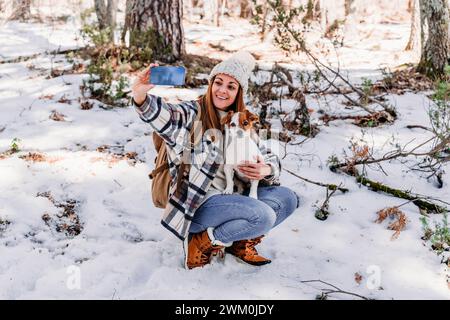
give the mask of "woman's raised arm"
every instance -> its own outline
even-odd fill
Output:
[[[197,113],[197,103],[194,101],[187,101],[176,104],[165,103],[162,98],[146,93],[155,86],[149,83],[151,71],[150,68],[158,64],[149,64],[151,65],[139,73],[135,80],[132,88],[133,94],[133,102],[136,110],[140,118],[145,122],[151,125],[154,130],[172,147],[178,146],[183,147],[186,130],[190,129]]]

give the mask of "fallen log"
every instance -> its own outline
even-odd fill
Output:
[[[409,200],[419,208],[428,212],[435,213],[442,213],[450,211],[448,208],[441,206],[429,201],[430,197],[413,193],[405,190],[402,190],[391,187],[376,181],[371,180],[368,178],[358,174],[356,177],[356,181],[361,184],[367,186],[371,190],[377,192],[383,192],[394,196],[398,198]]]

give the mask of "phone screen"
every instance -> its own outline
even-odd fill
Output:
[[[166,85],[179,86],[184,85],[185,81],[185,68],[180,66],[159,66],[157,67],[152,67],[150,70],[150,83],[156,85]]]

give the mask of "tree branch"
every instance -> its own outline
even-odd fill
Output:
[[[341,187],[334,184],[327,184],[310,180],[306,178],[302,177],[290,170],[285,168],[281,169],[284,170],[294,176],[306,182],[317,185],[323,187],[327,188],[329,190],[338,190],[344,193],[348,192],[349,190],[346,188]]]

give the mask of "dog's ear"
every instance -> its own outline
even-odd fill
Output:
[[[259,123],[259,116],[255,115],[257,114],[252,113],[248,110],[245,110],[245,113],[248,120],[253,123]]]
[[[220,125],[229,124],[234,113],[235,112],[231,110],[231,111],[228,112],[227,115],[226,115],[222,118],[220,122],[222,124]]]

